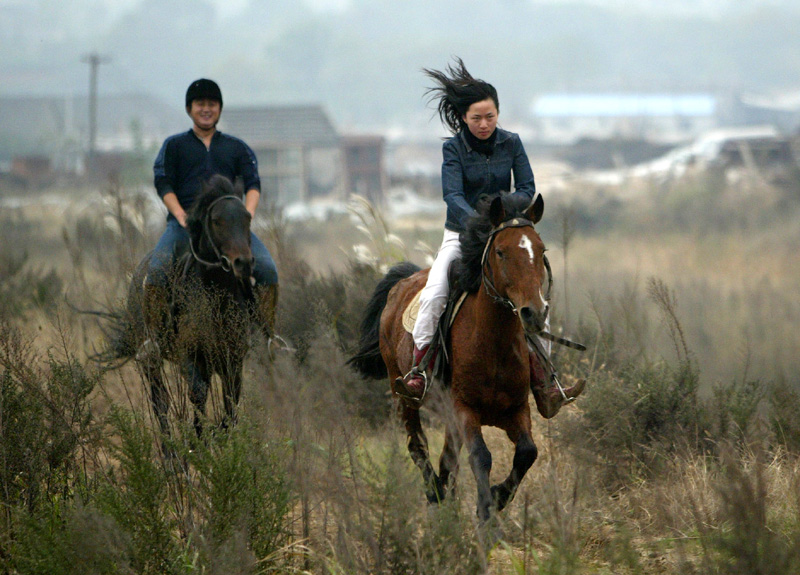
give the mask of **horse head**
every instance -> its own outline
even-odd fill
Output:
[[[203,183],[201,192],[191,209],[188,219],[188,228],[192,253],[198,262],[209,268],[219,268],[234,275],[239,281],[249,281],[253,264],[250,228],[251,216],[241,199],[243,195],[243,185],[237,181],[236,185],[223,176],[215,175],[207,182]]]
[[[539,194],[524,210],[514,210],[510,196],[497,196],[491,202],[488,214],[492,227],[484,252],[482,265],[484,286],[491,297],[508,306],[518,314],[523,328],[528,335],[534,335],[545,329],[549,308],[548,298],[549,286],[549,268],[546,261],[544,243],[533,226],[541,220],[544,205]]]

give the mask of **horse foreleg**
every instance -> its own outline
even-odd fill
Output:
[[[476,513],[481,522],[489,519],[493,502],[492,492],[490,486],[490,475],[492,464],[492,456],[483,438],[479,422],[470,422],[471,424],[464,427],[466,442],[469,453],[469,463],[476,480],[478,500]]]
[[[203,430],[203,421],[208,394],[209,384],[209,377],[208,370],[202,362],[191,361],[187,361],[185,368],[186,372],[186,376],[189,386],[189,397],[193,407],[193,424],[197,437],[201,438]]]
[[[399,409],[401,418],[404,422],[407,434],[407,447],[410,455],[417,467],[421,470],[425,486],[426,497],[429,503],[438,503],[444,499],[445,494],[441,480],[435,472],[430,460],[427,439],[421,425],[419,410],[408,406],[401,402]]]
[[[523,409],[514,419],[515,424],[506,429],[509,439],[515,443],[515,451],[512,468],[508,476],[503,482],[491,487],[492,496],[498,510],[502,510],[513,498],[523,478],[537,458],[538,450],[532,438],[529,409]]]
[[[169,405],[169,394],[161,375],[160,367],[151,366],[143,366],[143,370],[146,378],[150,384],[150,389],[151,401],[156,419],[163,435],[169,437],[170,433],[167,416]]]

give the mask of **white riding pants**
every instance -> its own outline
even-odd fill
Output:
[[[460,256],[461,252],[458,232],[445,229],[442,242],[430,270],[427,282],[420,295],[420,304],[412,335],[416,348],[421,349],[430,344],[436,331],[438,321],[446,306],[449,288],[448,277],[448,270],[451,262]]]

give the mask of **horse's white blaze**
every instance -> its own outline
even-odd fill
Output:
[[[531,265],[534,260],[534,255],[533,250],[532,243],[530,239],[527,235],[523,234],[518,245],[518,247],[522,248],[523,250],[527,251]]]

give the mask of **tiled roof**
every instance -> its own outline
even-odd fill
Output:
[[[304,145],[314,147],[329,147],[338,145],[338,134],[320,105],[301,105],[299,106],[279,106],[236,108],[224,108],[219,125],[220,130],[242,139],[252,147],[296,145]]]

